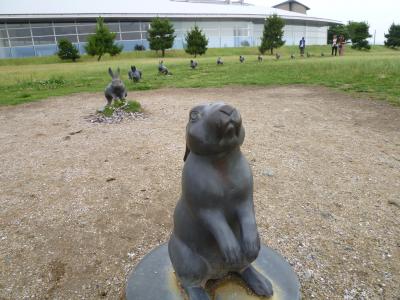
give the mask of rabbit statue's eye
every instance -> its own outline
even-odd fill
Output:
[[[199,112],[195,111],[191,111],[193,112],[190,112],[190,121],[191,121],[193,122],[198,120],[200,116]]]

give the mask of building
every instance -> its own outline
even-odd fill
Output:
[[[274,6],[272,7],[274,8],[288,11],[295,12],[303,14],[307,14],[307,10],[311,9],[310,8],[299,2],[294,0],[290,0],[281,3]]]
[[[95,31],[96,18],[102,16],[112,31],[117,33],[117,41],[124,46],[124,51],[132,51],[136,45],[142,45],[148,48],[147,31],[151,20],[155,17],[168,18],[173,22],[176,32],[174,48],[184,48],[184,37],[187,31],[196,24],[204,31],[208,38],[210,48],[223,47],[258,46],[262,35],[264,21],[267,16],[276,13],[286,21],[284,38],[287,45],[297,44],[299,39],[304,36],[309,44],[325,44],[327,39],[327,29],[329,25],[340,23],[336,21],[309,16],[300,13],[273,8],[250,5],[241,0],[155,0],[137,1],[133,0],[93,1],[71,0],[67,1],[55,0],[15,0],[15,1],[0,1],[0,58],[38,56],[53,55],[57,50],[57,43],[61,38],[66,38],[76,45],[81,53],[84,53],[84,47],[89,35]]]

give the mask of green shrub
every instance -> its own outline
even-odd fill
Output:
[[[273,15],[266,18],[264,26],[263,34],[260,47],[259,48],[259,52],[264,55],[267,50],[270,50],[271,56],[273,53],[273,49],[279,48],[285,44],[285,41],[281,38],[283,38],[284,31],[283,29],[285,24],[284,20],[274,13]]]
[[[387,40],[385,42],[385,46],[388,47],[393,48],[400,47],[400,23],[399,25],[395,25],[394,22],[389,29],[389,33],[384,35]]]
[[[208,44],[208,40],[201,30],[196,24],[190,31],[188,31],[185,37],[186,44],[185,51],[187,53],[193,55],[194,55],[195,58],[197,55],[201,55],[206,53]]]
[[[59,52],[58,50],[57,54],[61,60],[67,60],[71,59],[74,63],[76,60],[76,59],[80,58],[79,52],[77,48],[72,44],[72,42],[66,39],[62,39],[58,41],[58,46]]]

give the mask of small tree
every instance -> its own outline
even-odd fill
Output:
[[[59,51],[57,53],[60,59],[65,60],[71,59],[74,63],[76,60],[76,59],[80,58],[79,52],[77,48],[72,44],[72,42],[66,39],[62,39],[58,41],[58,47]]]
[[[186,44],[185,51],[187,53],[195,56],[205,54],[207,50],[208,40],[206,37],[198,27],[196,24],[195,27],[188,31],[185,37]]]
[[[263,35],[259,49],[260,53],[263,54],[268,50],[273,54],[273,49],[283,46],[285,42],[282,38],[284,33],[283,28],[285,24],[283,19],[275,14],[265,19]]]
[[[349,22],[347,26],[351,41],[352,41],[352,48],[360,50],[365,49],[369,50],[371,47],[366,39],[372,37],[369,33],[369,25],[365,22]]]
[[[395,25],[394,22],[389,29],[389,33],[384,35],[387,40],[385,42],[385,46],[393,48],[400,47],[400,23],[399,25]]]
[[[150,29],[148,31],[148,38],[150,49],[158,51],[158,50],[162,50],[162,56],[164,57],[166,49],[172,48],[175,37],[174,33],[175,31],[171,22],[167,19],[162,19],[158,18],[153,19],[150,25]]]
[[[96,29],[96,33],[88,37],[88,42],[85,47],[85,49],[89,55],[94,56],[98,55],[98,62],[104,54],[108,53],[112,56],[119,54],[122,50],[124,46],[114,43],[116,33],[110,32],[108,27],[104,23],[103,18],[99,17],[97,20]]]
[[[338,37],[342,35],[343,35],[346,42],[349,38],[349,34],[347,26],[342,24],[338,25],[334,24],[336,25],[331,25],[328,30],[328,39],[327,43],[330,44],[332,43],[333,39],[333,35],[335,35]]]

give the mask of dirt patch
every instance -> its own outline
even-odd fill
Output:
[[[400,202],[400,109],[381,102],[356,99],[326,89],[294,86],[270,88],[172,89],[132,93],[127,98],[139,100],[151,117],[117,124],[91,124],[84,118],[105,104],[101,94],[82,94],[0,109],[0,298],[12,299],[33,298],[79,299],[118,298],[122,296],[128,272],[154,247],[168,240],[172,224],[172,213],[180,192],[180,180],[185,146],[184,131],[190,107],[198,103],[223,100],[236,106],[241,112],[247,137],[242,149],[252,166],[255,181],[254,194],[258,225],[263,242],[282,253],[293,266],[300,278],[305,299],[398,299],[400,295],[400,208],[393,204]]]

